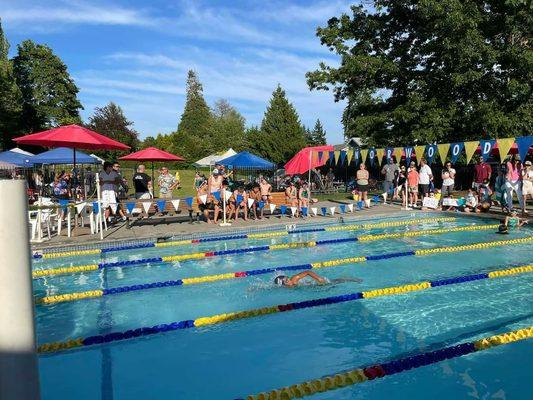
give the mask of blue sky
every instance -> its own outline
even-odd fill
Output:
[[[204,93],[210,106],[219,98],[228,99],[245,117],[248,125],[260,123],[272,91],[279,82],[295,106],[303,123],[312,126],[319,117],[326,128],[329,143],[342,143],[341,117],[344,104],[334,102],[331,92],[310,92],[305,82],[305,73],[316,68],[321,60],[333,65],[338,63],[337,57],[322,46],[315,34],[316,27],[325,25],[328,19],[349,10],[349,2],[340,0],[280,1],[205,0],[149,1],[123,0],[119,1],[57,0],[52,1],[0,0],[0,14],[5,32],[12,47],[11,54],[15,53],[17,44],[27,38],[49,45],[66,63],[80,90],[79,97],[86,109],[81,113],[86,119],[95,108],[113,101],[120,105],[143,137],[175,130],[184,106],[186,71],[191,68],[197,71],[204,86]]]

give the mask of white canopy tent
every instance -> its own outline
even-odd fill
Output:
[[[213,154],[205,157],[195,162],[193,165],[197,167],[210,167],[214,165],[219,161],[225,159],[234,155],[238,153],[231,148],[226,151],[227,152],[217,153]]]
[[[21,149],[17,147],[14,148],[10,150],[9,151],[29,156],[33,156],[34,154],[27,151]]]

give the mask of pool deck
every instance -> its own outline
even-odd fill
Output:
[[[303,218],[293,218],[286,216],[282,217],[277,215],[264,218],[260,220],[251,220],[245,221],[241,219],[237,222],[228,227],[222,227],[204,222],[189,223],[185,222],[174,222],[154,219],[153,225],[135,225],[128,229],[125,223],[118,223],[104,231],[104,240],[100,241],[99,235],[91,235],[88,227],[77,227],[69,239],[64,230],[60,236],[53,236],[51,240],[40,243],[32,243],[32,250],[41,250],[41,249],[93,244],[129,240],[138,240],[155,239],[165,237],[205,233],[212,234],[216,232],[223,234],[235,233],[240,230],[244,231],[252,229],[269,228],[277,226],[314,224],[332,222],[343,217],[355,222],[358,218],[367,220],[373,217],[378,218],[411,215],[419,213],[452,216],[456,215],[465,216],[504,219],[504,215],[500,213],[487,213],[483,214],[448,212],[415,209],[415,210],[402,210],[399,204],[385,205],[380,203],[368,209],[359,210],[352,213],[329,215],[325,217],[321,216]],[[344,203],[340,202],[323,201],[318,204],[318,208],[337,206]]]

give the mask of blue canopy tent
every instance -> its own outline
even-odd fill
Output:
[[[0,161],[6,164],[10,164],[19,167],[24,167],[28,168],[33,167],[34,163],[33,161],[33,157],[8,150],[0,153]]]
[[[227,158],[219,161],[218,160],[217,164],[225,165],[232,168],[247,169],[269,170],[276,168],[275,164],[260,157],[246,151],[243,151]]]
[[[75,160],[74,157],[74,153],[72,149],[64,147],[59,147],[39,154],[32,157],[32,162],[35,164],[91,164],[99,163],[98,160],[84,153],[79,151],[75,151]]]

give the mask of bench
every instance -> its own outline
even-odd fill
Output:
[[[199,219],[200,211],[197,204],[196,198],[193,198],[193,202],[191,208],[184,199],[172,199],[131,199],[123,200],[119,202],[123,210],[127,210],[128,203],[135,203],[132,213],[127,213],[130,218],[127,227],[130,228],[135,225],[142,225],[155,224],[165,222],[183,222],[188,221],[190,224]],[[165,200],[165,206],[164,210],[157,209],[157,202]],[[171,200],[180,200],[177,211],[174,207]],[[146,211],[142,203],[151,203],[149,208]],[[157,214],[163,213],[162,216]]]

